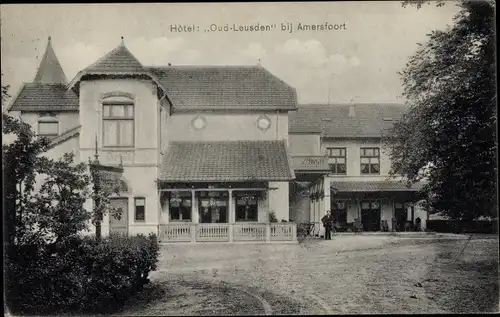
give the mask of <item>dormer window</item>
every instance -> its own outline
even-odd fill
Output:
[[[134,102],[125,98],[112,98],[114,99],[102,101],[103,113],[103,147],[134,147]]]
[[[45,137],[51,139],[56,138],[59,134],[59,122],[55,120],[51,120],[49,121],[39,121],[38,124],[38,135],[41,137]]]

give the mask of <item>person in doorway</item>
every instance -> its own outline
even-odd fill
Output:
[[[324,236],[325,240],[331,240],[331,234],[332,224],[331,213],[329,209],[326,214],[321,220],[325,229],[325,233]]]

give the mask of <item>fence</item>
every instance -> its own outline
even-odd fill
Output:
[[[159,241],[164,243],[177,242],[227,242],[250,241],[262,242],[297,241],[297,228],[295,223],[244,223],[222,224],[218,223],[214,224],[210,223],[199,224],[183,223],[172,223],[159,226]]]

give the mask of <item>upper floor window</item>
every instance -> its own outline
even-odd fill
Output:
[[[59,122],[55,121],[39,121],[38,124],[38,135],[42,137],[53,138],[59,135]]]
[[[124,102],[103,102],[103,145],[109,147],[130,147],[134,146],[134,104],[131,102],[122,101]]]
[[[331,172],[335,174],[346,174],[346,148],[327,148],[327,153],[329,158],[328,160]]]
[[[361,162],[361,174],[380,174],[380,148],[361,148],[360,158]]]

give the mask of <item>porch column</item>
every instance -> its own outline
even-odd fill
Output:
[[[229,203],[228,210],[228,224],[229,222],[228,230],[228,234],[229,242],[233,242],[234,232],[234,228],[233,224],[235,219],[234,210],[234,206],[232,196],[232,189],[229,189],[228,192],[228,205]]]
[[[229,188],[228,193],[228,223],[234,223],[235,221],[235,213],[234,215],[235,210],[234,209],[233,198],[232,194],[233,190]]]
[[[324,187],[323,186],[324,200],[324,205],[325,215],[327,210],[331,210],[331,196],[330,183],[330,179],[326,177],[324,177],[324,183],[323,181]]]
[[[191,227],[191,241],[192,243],[196,242],[196,226],[199,222],[199,215],[197,205],[196,203],[195,192],[194,190],[191,190],[191,216],[192,220]]]
[[[199,223],[199,215],[195,197],[195,191],[193,190],[191,190],[191,207],[192,223],[196,224]]]

